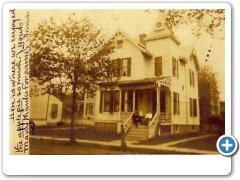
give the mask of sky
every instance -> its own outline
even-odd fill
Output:
[[[138,35],[144,33],[148,34],[150,31],[157,17],[157,11],[151,11],[151,13],[147,12],[143,10],[29,10],[30,16],[30,28],[33,29],[37,28],[38,24],[39,23],[52,17],[57,20],[67,20],[68,17],[73,15],[77,19],[86,16],[92,21],[94,25],[102,29],[102,32],[108,36],[111,36],[114,31],[118,28],[122,29],[125,32],[133,38],[138,40]],[[174,31],[176,36],[180,40],[183,45],[194,44],[197,52],[198,58],[200,65],[210,65],[215,73],[218,83],[220,94],[220,100],[225,100],[225,44],[224,40],[214,39],[210,37],[207,33],[203,33],[200,37],[196,38],[196,37],[192,35],[191,27],[185,25]],[[207,59],[207,54],[209,56]],[[207,51],[211,50],[211,52]]]

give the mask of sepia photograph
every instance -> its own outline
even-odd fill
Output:
[[[216,145],[218,138],[225,134],[225,9],[93,9],[13,9],[9,11],[10,33],[10,135],[10,154],[49,155],[214,155],[219,155]]]

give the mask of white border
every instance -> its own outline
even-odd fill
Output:
[[[9,39],[8,41],[9,35],[8,25],[9,17],[8,10],[11,9],[83,9],[156,9],[170,9],[174,8],[179,9],[203,8],[214,9],[226,9],[226,34],[225,39],[226,55],[225,59],[226,77],[225,85],[226,99],[226,134],[231,134],[231,60],[231,8],[229,4],[223,3],[195,3],[191,4],[187,3],[177,3],[171,4],[167,3],[163,4],[157,3],[88,3],[69,4],[67,3],[59,4],[50,3],[44,4],[36,3],[32,4],[22,3],[14,3],[12,4],[5,4],[3,8],[3,68],[3,105],[4,103],[3,112],[3,127],[3,173],[10,175],[83,175],[228,175],[231,171],[231,158],[226,157],[219,155],[193,155],[189,156],[185,155],[150,155],[134,156],[130,155],[114,156],[56,156],[17,156],[9,155],[9,144],[8,123],[9,91],[8,87],[9,67],[8,63],[9,57]]]

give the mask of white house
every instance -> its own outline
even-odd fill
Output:
[[[88,107],[91,107],[91,116],[95,121],[96,129],[103,131],[120,132],[122,124],[126,134],[133,126],[131,126],[133,110],[137,110],[142,118],[150,110],[153,115],[153,119],[146,127],[149,139],[154,136],[168,133],[172,134],[199,130],[199,117],[198,84],[197,72],[199,69],[198,59],[193,45],[185,46],[181,46],[179,41],[171,30],[166,26],[164,14],[159,14],[151,31],[148,35],[142,34],[139,37],[139,42],[133,39],[120,29],[116,30],[111,39],[112,43],[116,46],[115,52],[111,55],[111,59],[117,63],[119,67],[115,74],[117,81],[113,83],[104,83],[99,86],[99,90],[94,99],[88,98],[85,99],[86,112],[89,112]]]
[[[54,124],[60,121],[61,121],[62,115],[62,101],[60,100],[56,97],[55,96],[48,93],[44,93],[46,94],[42,94],[31,96],[30,99],[30,121],[35,123],[37,125],[41,125]]]

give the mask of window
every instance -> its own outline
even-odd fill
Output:
[[[172,59],[172,65],[173,77],[174,77],[178,78],[179,77],[178,70],[178,62],[173,56]]]
[[[58,104],[52,104],[51,117],[52,118],[54,119],[57,118],[58,110]]]
[[[125,59],[121,59],[113,60],[113,63],[116,69],[114,73],[114,76],[117,77],[122,77],[129,76],[127,77],[131,76],[131,58],[123,58]]]
[[[123,40],[117,40],[117,49],[121,49],[123,46]]]
[[[133,91],[122,91],[121,100],[121,111],[124,112],[132,112],[133,110]]]
[[[119,91],[115,90],[116,91],[101,91],[100,96],[100,112],[118,112],[119,110],[119,97],[120,99]]]
[[[94,94],[92,93],[87,93],[87,98],[93,98],[94,96]]]
[[[174,125],[174,129],[175,133],[179,133],[179,125]]]
[[[192,131],[195,131],[195,126],[193,124],[191,127]]]
[[[158,76],[162,75],[162,57],[155,57],[155,76]]]
[[[174,100],[173,105],[173,109],[174,107],[173,112],[174,110],[173,114],[176,115],[180,115],[180,111],[179,100],[179,93],[173,92],[173,102]]]
[[[121,71],[121,76],[127,76],[128,66],[128,59],[122,59],[122,64],[121,69],[120,73]]]
[[[190,86],[194,87],[195,86],[194,77],[194,72],[193,71],[189,69],[189,74]]]
[[[87,103],[86,106],[86,115],[89,116],[93,116],[94,114],[94,103]]]
[[[114,91],[114,100],[113,98],[114,102],[113,105],[114,109],[113,107],[114,111],[115,112],[119,112],[119,107],[120,109],[119,104],[120,92],[118,91]]]
[[[190,117],[197,117],[197,100],[193,98],[190,98]]]
[[[104,94],[104,112],[110,112],[110,107],[111,103],[110,102],[111,98],[110,95],[110,91],[106,91]]]

